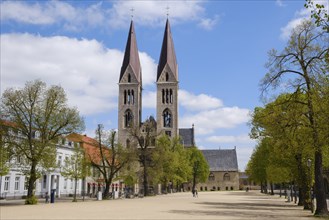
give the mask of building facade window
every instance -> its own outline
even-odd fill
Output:
[[[131,83],[131,74],[128,74],[128,83]]]
[[[8,176],[5,177],[4,187],[4,191],[9,191],[10,181],[10,177]]]
[[[230,181],[230,174],[229,173],[225,173],[223,177],[223,180],[226,181]]]
[[[210,173],[208,179],[210,181],[214,181],[215,179],[215,175],[212,173]]]
[[[46,189],[47,181],[47,175],[44,175],[43,178],[43,188]]]
[[[164,127],[172,127],[172,116],[171,112],[167,109],[163,112],[163,121]]]
[[[65,178],[64,181],[64,188],[66,191],[67,187],[67,178]]]
[[[166,82],[169,81],[169,75],[167,71],[165,77]]]
[[[131,111],[132,110],[127,110],[124,116],[124,123],[125,127],[131,127],[132,125],[133,119],[133,115]]]
[[[60,154],[58,157],[57,166],[60,167],[62,163],[62,157]]]
[[[24,190],[28,190],[29,180],[29,178],[27,177],[25,177],[24,184]]]
[[[15,186],[14,190],[17,191],[19,190],[20,180],[20,176],[16,176],[15,179]]]

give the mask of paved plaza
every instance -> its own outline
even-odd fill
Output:
[[[225,220],[234,219],[270,219],[293,220],[310,220],[314,219],[309,211],[304,211],[301,207],[297,206],[293,203],[287,203],[284,197],[265,195],[255,191],[246,192],[242,191],[224,191],[222,192],[199,192],[199,198],[193,198],[191,193],[179,193],[142,198],[113,200],[93,201],[89,200],[84,202],[80,201],[76,203],[68,202],[57,202],[53,204],[46,204],[41,202],[37,205],[32,206],[28,206],[7,201],[2,202],[0,209],[0,220],[17,219],[41,219],[45,220],[52,219],[130,219],[221,219]]]

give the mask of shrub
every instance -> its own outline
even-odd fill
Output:
[[[32,198],[26,198],[25,203],[27,205],[31,205],[39,203],[38,202],[37,198],[34,196],[30,197]]]

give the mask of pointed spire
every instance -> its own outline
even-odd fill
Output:
[[[133,75],[134,73],[138,82],[141,82],[141,68],[139,56],[138,51],[136,38],[133,21],[131,21],[128,37],[123,61],[121,69],[119,82],[120,82],[128,66],[130,65],[133,70]]]
[[[158,80],[166,64],[169,66],[172,72],[178,81],[177,70],[177,64],[176,57],[173,40],[172,38],[170,26],[169,21],[167,18],[166,25],[164,35],[161,52],[158,66],[157,75],[157,80]]]

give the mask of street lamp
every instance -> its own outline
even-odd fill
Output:
[[[312,189],[312,179],[311,170],[312,160],[309,158],[307,161],[307,166],[309,170],[309,177],[310,181],[309,179],[310,188],[310,192],[311,206],[311,211],[313,214],[313,208],[314,210],[313,204]]]

